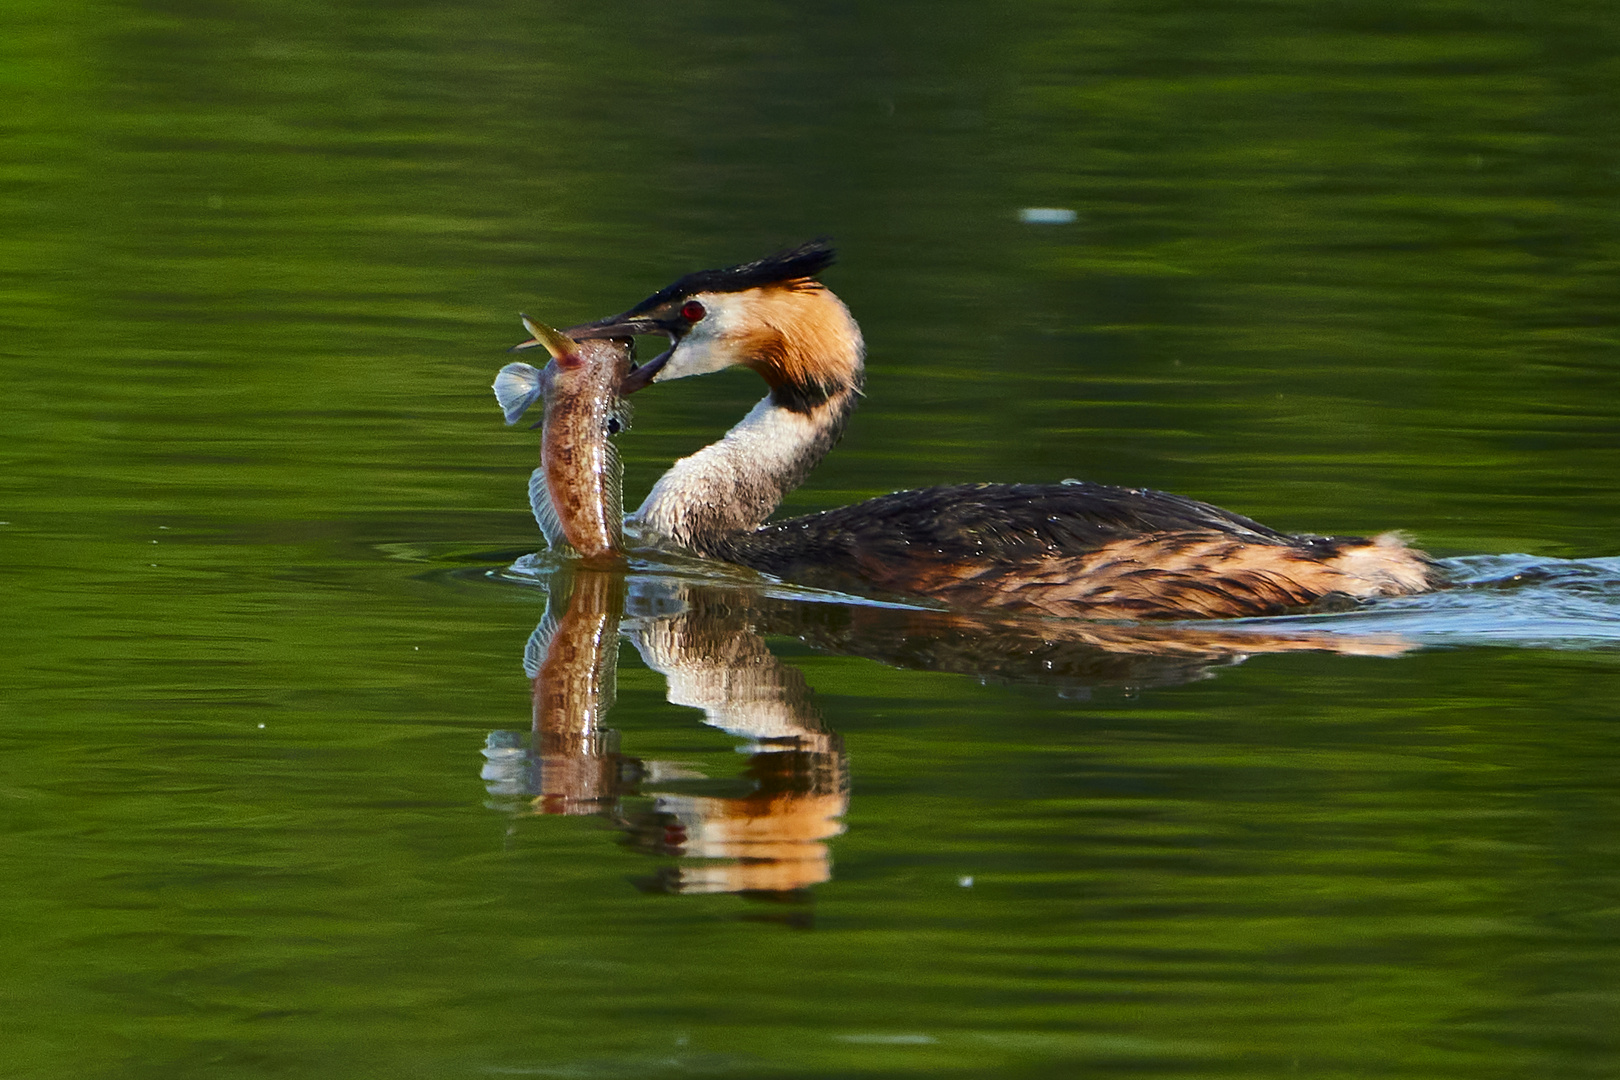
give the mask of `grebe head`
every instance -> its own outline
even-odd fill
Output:
[[[655,382],[714,372],[735,365],[755,369],[770,386],[775,404],[796,412],[808,412],[846,391],[859,391],[863,369],[864,346],[858,326],[842,302],[814,277],[832,263],[836,254],[828,241],[816,240],[749,263],[688,274],[623,313],[566,330],[566,336],[577,340],[659,334],[670,339],[671,348],[628,374],[619,391],[626,395]]]

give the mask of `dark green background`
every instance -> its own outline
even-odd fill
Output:
[[[843,253],[827,280],[859,317],[869,343],[869,393],[842,446],[789,505],[808,510],[895,488],[958,480],[1093,480],[1173,489],[1287,527],[1328,533],[1404,528],[1435,554],[1619,555],[1620,7],[1593,2],[567,3],[7,2],[0,23],[0,1072],[9,1077],[1009,1075],[1586,1077],[1620,1065],[1615,651],[1457,646],[1389,658],[1266,656],[1191,685],[1080,696],[778,647],[803,669],[849,752],[853,797],[832,880],[796,902],[815,930],[796,934],[747,898],[643,896],[626,881],[657,866],[596,819],[511,818],[485,807],[478,750],[487,732],[528,723],[521,653],[545,597],[480,575],[538,543],[523,495],[534,439],[503,427],[487,387],[524,310],[561,326],[622,309],[679,274],[828,233]],[[742,372],[650,391],[623,446],[632,504],[671,459],[709,441],[761,394]],[[742,759],[625,649],[616,725],[627,751],[734,775]],[[1515,592],[1466,600],[1476,631],[1514,620]],[[1072,226],[1021,225],[1026,206],[1074,208]],[[1613,613],[1619,571],[1589,587]]]

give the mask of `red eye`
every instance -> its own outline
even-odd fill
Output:
[[[694,323],[701,320],[707,313],[704,305],[696,300],[690,300],[682,305],[680,312],[682,318],[689,322]]]

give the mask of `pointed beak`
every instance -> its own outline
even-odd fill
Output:
[[[674,351],[674,345],[653,359],[632,369],[621,381],[619,391],[621,396],[627,396],[652,384],[656,379],[659,372],[670,359]]]
[[[651,360],[632,369],[620,383],[620,396],[627,396],[650,385],[670,358],[678,341],[676,332],[672,327],[652,317],[621,314],[570,328],[564,332],[566,336],[577,341],[608,338],[625,338],[656,335],[667,337],[672,346]]]
[[[626,338],[639,335],[661,335],[673,338],[673,332],[668,326],[653,318],[645,316],[616,315],[589,323],[579,325],[564,331],[565,335],[578,341],[608,338]]]

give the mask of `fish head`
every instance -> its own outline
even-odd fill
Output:
[[[526,363],[516,362],[505,365],[498,374],[493,389],[508,425],[515,424],[534,403],[550,395],[558,380],[585,369],[587,361],[580,353],[577,343],[553,328],[520,315],[520,319],[532,337],[511,348],[515,352],[543,346],[551,357],[544,369],[538,369]]]

